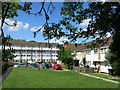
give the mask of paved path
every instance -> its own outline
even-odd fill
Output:
[[[110,82],[115,83],[119,83],[120,85],[120,82],[107,79],[95,76],[94,76],[87,74],[79,72],[80,74],[92,77],[104,80]],[[65,71],[69,71],[71,70],[63,69]]]
[[[12,67],[9,67],[4,73],[2,76],[2,81],[5,79],[12,69]],[[3,82],[0,82],[0,86],[1,84]]]
[[[107,79],[95,76],[94,76],[87,74],[79,72],[81,74],[92,77],[100,79],[111,82],[115,83],[119,83],[120,85],[120,82]]]

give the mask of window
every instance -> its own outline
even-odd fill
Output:
[[[27,46],[23,46],[21,47],[25,47]]]
[[[36,51],[39,52],[41,51]]]
[[[100,51],[100,53],[105,53],[106,52],[106,48],[101,48]]]
[[[28,48],[32,46],[27,46]]]
[[[23,50],[22,53],[27,51]]]
[[[55,51],[52,51],[52,53],[55,53]]]
[[[90,68],[91,64],[91,61],[87,61],[87,64]]]
[[[91,50],[86,50],[86,54],[91,54]]]
[[[40,48],[40,46],[35,46],[38,48]]]
[[[97,49],[95,49],[94,52],[94,54],[97,54]]]

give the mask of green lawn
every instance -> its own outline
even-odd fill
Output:
[[[103,78],[112,80],[117,81],[119,81],[120,83],[120,76],[113,76],[105,74],[97,73],[93,73],[95,74],[89,74],[91,75]]]
[[[19,67],[21,68],[13,68],[13,70],[11,72],[3,82],[3,83],[2,87],[5,88],[118,88],[118,84],[113,83],[105,81],[98,79],[93,78],[91,77],[85,76],[73,71],[54,71],[50,69],[47,69],[39,70],[36,68],[25,68]]]

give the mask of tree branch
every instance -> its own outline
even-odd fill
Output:
[[[2,20],[1,27],[1,36],[4,37],[4,33],[2,28],[6,17],[7,15],[7,13],[9,9],[9,3],[7,3],[7,6],[4,16],[2,16]],[[2,12],[3,14],[3,11]]]

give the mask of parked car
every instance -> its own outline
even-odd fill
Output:
[[[37,64],[35,63],[31,63],[30,66],[32,68],[36,68],[37,66]]]
[[[52,68],[52,64],[50,63],[46,63],[48,64],[50,68]]]
[[[13,66],[14,67],[27,67],[27,65],[23,63],[20,63]]]
[[[47,62],[43,62],[43,64],[42,62],[43,68],[49,68],[49,64],[48,66]]]
[[[54,64],[52,68],[56,70],[58,69],[62,69],[62,66],[59,64]]]

